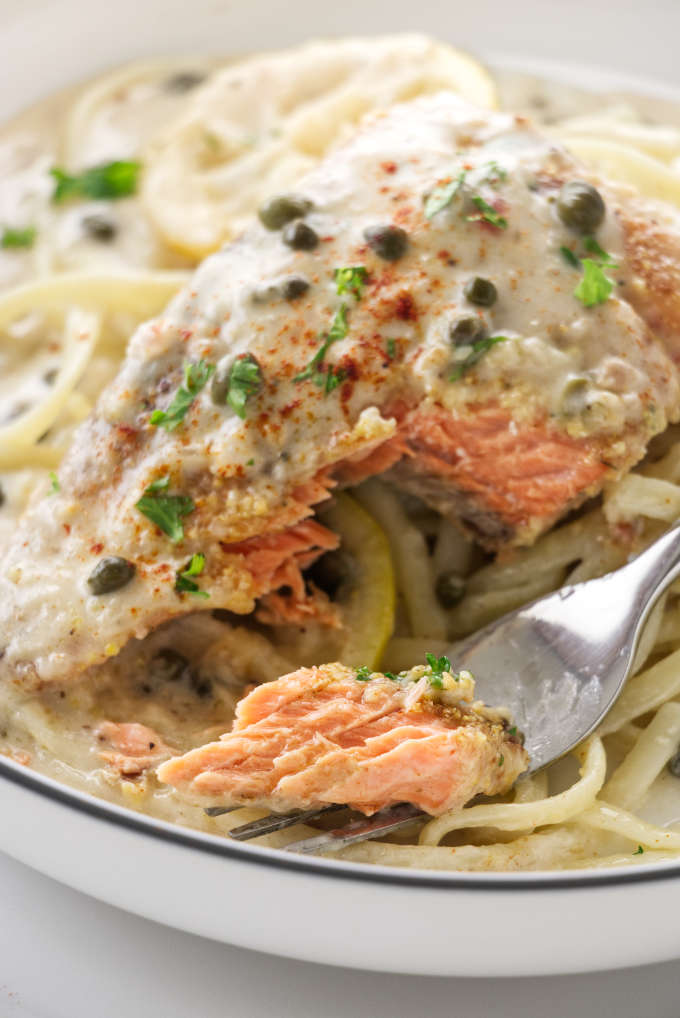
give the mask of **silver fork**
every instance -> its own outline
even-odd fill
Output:
[[[593,732],[615,701],[632,668],[643,628],[657,599],[680,574],[680,525],[675,526],[629,563],[606,576],[563,588],[507,615],[452,647],[449,655],[456,670],[467,669],[476,677],[476,694],[488,704],[508,707],[515,725],[524,733],[531,774],[557,760]],[[421,820],[425,814],[414,806],[404,803],[286,846],[285,851],[308,853],[329,852],[362,840],[391,833]],[[230,832],[241,841],[312,819],[330,811],[328,806],[315,810],[268,816]]]

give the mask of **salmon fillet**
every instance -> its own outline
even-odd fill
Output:
[[[477,794],[496,795],[508,790],[529,761],[517,735],[498,712],[491,711],[473,701],[474,683],[469,673],[434,673],[425,665],[395,677],[377,673],[368,676],[337,663],[301,670],[257,687],[238,704],[233,729],[219,740],[162,763],[157,772],[159,779],[193,796],[209,797],[227,805],[255,805],[281,812],[333,803],[346,804],[368,815],[398,802],[411,802],[434,816],[460,807]]]
[[[675,286],[680,230],[668,209],[649,222],[649,206],[624,189],[596,180],[606,211],[594,237],[585,238],[564,225],[556,211],[561,185],[588,175],[581,165],[521,118],[475,110],[447,92],[398,106],[367,120],[353,136],[299,183],[292,223],[254,222],[239,239],[205,261],[163,314],[134,333],[121,371],[79,431],[59,471],[60,490],[31,505],[0,561],[0,678],[36,685],[80,674],[170,618],[204,608],[251,614],[258,604],[266,620],[335,619],[329,605],[306,587],[301,572],[338,540],[309,518],[334,488],[379,473],[427,500],[490,550],[531,543],[543,530],[641,459],[649,440],[680,413],[678,305]],[[93,591],[93,574],[111,557],[123,560],[123,586]],[[588,260],[600,286],[593,299],[583,288]]]

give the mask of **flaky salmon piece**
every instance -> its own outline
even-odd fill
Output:
[[[529,762],[515,729],[511,729],[501,714],[474,702],[474,682],[469,673],[439,672],[423,665],[396,676],[354,670],[336,663],[299,671],[259,686],[238,703],[233,730],[216,741],[163,763],[157,770],[159,779],[192,796],[206,797],[225,805],[254,805],[281,812],[330,804],[346,804],[368,815],[392,804],[408,801],[434,816],[461,807],[478,793],[493,795],[507,791]]]
[[[173,754],[173,749],[163,741],[155,731],[147,726],[136,722],[120,723],[105,721],[97,727],[94,733],[99,742],[108,747],[100,751],[98,755],[107,765],[122,777],[136,777],[155,766],[160,762]]]
[[[670,264],[680,247],[680,230],[668,209],[654,212],[631,192],[595,179],[586,231],[564,221],[565,188],[588,176],[583,167],[519,116],[475,110],[447,92],[398,106],[372,118],[300,182],[295,195],[275,196],[240,238],[205,261],[164,313],[135,332],[119,375],[80,430],[59,472],[60,490],[30,507],[0,562],[0,677],[35,685],[77,675],[173,616],[205,608],[249,614],[261,600],[265,619],[300,619],[333,612],[302,583],[301,571],[338,540],[310,516],[334,488],[379,473],[428,501],[489,549],[531,543],[542,531],[640,460],[649,440],[680,413],[678,304]]]

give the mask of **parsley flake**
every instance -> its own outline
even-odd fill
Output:
[[[618,268],[618,264],[612,259],[610,254],[601,247],[594,237],[589,236],[584,238],[584,246],[587,251],[598,258],[602,267]]]
[[[54,471],[50,471],[48,475],[50,482],[51,486],[50,490],[48,494],[52,495],[61,491],[61,487],[57,475]]]
[[[184,419],[196,397],[205,386],[215,370],[215,366],[201,359],[195,364],[184,362],[184,384],[179,387],[166,411],[155,409],[150,418],[150,425],[159,426],[169,431],[175,430]]]
[[[363,266],[352,266],[348,267],[336,268],[334,272],[334,279],[336,283],[337,293],[340,295],[348,292],[354,294],[357,300],[361,299],[368,274],[367,269]]]
[[[336,342],[346,337],[349,330],[347,319],[347,307],[343,302],[338,309],[335,314],[330,328],[317,352],[304,370],[294,377],[293,382],[301,382],[309,379],[317,386],[324,389],[326,394],[334,390],[345,379],[345,372],[341,369],[334,370],[330,366],[326,371],[321,370],[321,366],[330,347]]]
[[[202,574],[205,566],[205,555],[202,553],[194,553],[183,570],[178,571],[176,575],[175,590],[180,593],[191,593],[203,598],[209,598],[210,594],[206,591],[201,590],[193,578]]]
[[[8,249],[29,248],[33,246],[36,236],[36,228],[31,226],[24,228],[12,228],[8,227],[3,230],[0,240],[0,246],[4,249]]]
[[[193,501],[189,496],[163,494],[169,485],[169,477],[166,476],[155,481],[145,489],[144,493],[136,504],[136,508],[161,530],[168,535],[173,543],[181,541],[184,536],[182,518],[192,513],[196,507]]]
[[[436,186],[426,197],[425,201],[424,210],[425,217],[429,219],[445,208],[451,203],[458,193],[465,180],[466,175],[466,171],[462,170],[455,179],[444,184]]]
[[[504,763],[504,755],[502,754],[500,754],[498,761],[498,765],[499,767],[503,765]]]
[[[263,381],[261,369],[257,360],[251,354],[247,354],[234,361],[229,372],[227,397],[226,402],[242,420],[246,418],[246,406],[248,399],[256,394],[260,390]]]
[[[571,248],[564,245],[560,247],[560,252],[567,264],[576,269],[581,268],[581,261]]]
[[[613,281],[606,276],[602,266],[597,262],[589,258],[584,258],[582,262],[583,272],[583,277],[573,292],[574,296],[583,303],[584,307],[591,307],[605,302],[610,296],[614,286]]]
[[[469,215],[465,217],[468,222],[483,221],[499,229],[505,229],[508,225],[507,220],[497,212],[497,210],[480,196],[477,195],[472,197],[471,201],[479,210],[477,214]]]
[[[442,656],[438,658],[433,653],[426,653],[426,660],[431,670],[431,674],[429,678],[430,685],[436,688],[443,688],[443,674],[446,672],[451,673],[451,663],[447,656]]]
[[[393,338],[388,338],[386,342],[386,354],[389,360],[393,360],[396,354],[396,340]]]
[[[398,675],[397,677],[394,673],[387,671],[383,673],[385,677],[392,681],[398,681]]]
[[[355,677],[357,681],[364,682],[370,680],[371,674],[372,674],[371,669],[367,666],[360,666],[356,671]]]
[[[454,368],[453,372],[449,377],[449,381],[453,382],[458,380],[462,377],[496,344],[507,341],[508,337],[498,335],[482,337],[469,347],[469,353]]]
[[[631,854],[636,855],[640,855],[644,854],[644,850],[643,846],[639,845],[638,846],[636,851]]]
[[[72,198],[101,200],[106,199],[113,200],[130,196],[136,192],[141,164],[135,161],[118,160],[108,163],[96,165],[76,175],[72,175],[57,167],[53,167],[49,172],[56,182],[51,200],[58,204]]]

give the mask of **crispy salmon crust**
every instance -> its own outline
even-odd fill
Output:
[[[159,779],[195,796],[204,796],[226,804],[256,805],[282,812],[340,802],[369,815],[391,804],[408,801],[434,816],[461,806],[478,793],[493,795],[506,791],[527,766],[527,753],[499,716],[472,702],[473,683],[464,673],[461,679],[447,675],[441,700],[436,696],[426,669],[417,669],[395,681],[377,672],[367,681],[358,681],[355,671],[337,663],[301,670],[258,687],[239,702],[232,731],[217,741],[165,762],[158,770]]]

